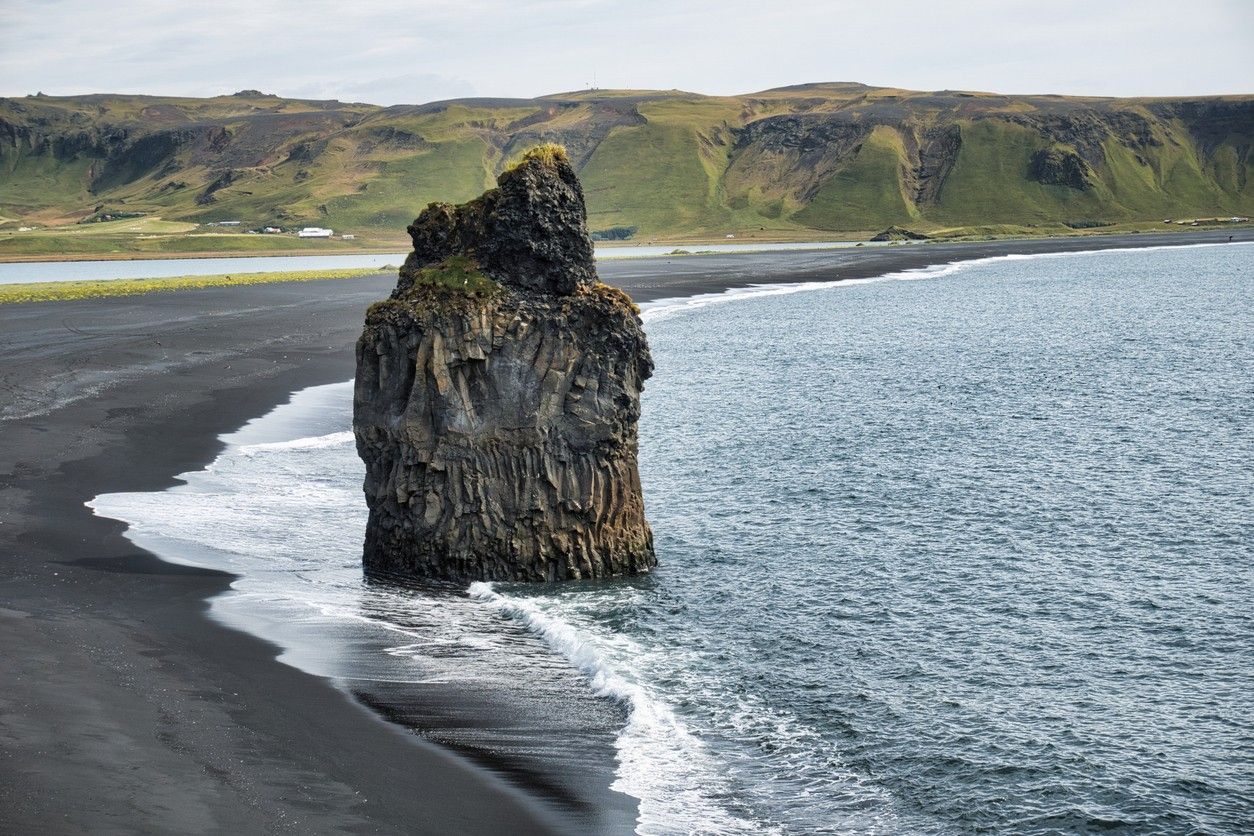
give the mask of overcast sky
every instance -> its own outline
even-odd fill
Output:
[[[859,2],[700,0],[228,0],[189,3],[163,0],[0,0],[0,94],[115,92],[205,96],[252,88],[282,95],[394,104],[467,96],[530,96],[586,88],[676,88],[710,94],[732,94],[812,81],[852,81],[925,90],[948,89],[1103,95],[1190,95],[1254,91],[1254,0],[966,0],[863,0]]]

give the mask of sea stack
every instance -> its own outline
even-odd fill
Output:
[[[496,188],[461,206],[431,203],[407,229],[414,243],[391,297],[370,307],[358,346],[353,422],[357,449],[366,466],[364,488],[369,510],[362,563],[368,574],[423,579],[552,581],[645,573],[657,564],[645,515],[636,460],[641,387],[653,368],[637,309],[625,293],[598,282],[582,189],[562,147],[541,145],[499,176]]]

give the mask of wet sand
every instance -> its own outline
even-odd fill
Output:
[[[165,563],[126,540],[121,523],[95,517],[82,503],[103,492],[165,489],[179,472],[204,467],[220,450],[219,436],[264,413],[299,388],[349,379],[353,372],[353,349],[366,305],[387,294],[393,279],[374,276],[336,281],[213,288],[68,302],[0,306],[0,660],[0,831],[62,833],[134,831],[235,832],[623,832],[635,817],[631,799],[606,789],[613,766],[612,739],[590,758],[583,780],[561,786],[431,744],[402,723],[435,724],[440,705],[404,711],[403,695],[388,695],[372,709],[330,683],[276,662],[276,647],[208,619],[205,601],[231,583],[225,573]],[[712,292],[747,284],[861,278],[960,259],[1072,250],[1254,240],[1248,231],[951,244],[611,261],[598,265],[603,279],[626,289],[639,301]]]

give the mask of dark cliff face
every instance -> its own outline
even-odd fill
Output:
[[[1065,149],[1049,148],[1037,152],[1031,159],[1029,167],[1029,175],[1033,180],[1046,185],[1060,185],[1079,190],[1089,189],[1094,176],[1091,168],[1079,154]]]
[[[447,579],[561,580],[642,573],[656,564],[637,471],[637,426],[641,388],[653,367],[635,307],[622,292],[597,283],[580,186],[563,154],[533,154],[499,178],[498,188],[465,205],[432,204],[409,229],[415,246],[391,298],[372,307],[358,346],[354,431],[367,472],[364,487],[370,511],[362,560],[368,572],[396,576]]]

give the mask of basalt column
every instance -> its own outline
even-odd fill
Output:
[[[653,368],[637,309],[626,295],[597,281],[582,191],[562,149],[548,145],[534,150],[499,177],[497,187],[465,205],[430,204],[408,229],[414,244],[391,298],[371,306],[357,349],[354,427],[358,451],[366,466],[364,489],[369,509],[363,560],[367,572],[402,577],[547,581],[643,573],[657,564],[645,516],[636,460],[641,387]]]

